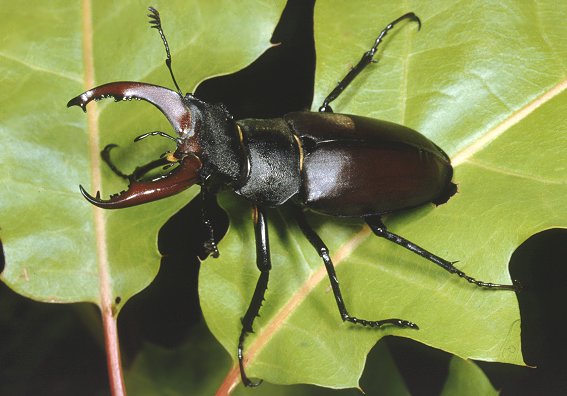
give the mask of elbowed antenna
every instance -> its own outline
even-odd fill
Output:
[[[172,59],[170,52],[168,43],[162,28],[160,15],[157,9],[153,7],[148,7],[150,14],[146,15],[150,18],[149,24],[150,22],[151,28],[157,29],[159,33],[165,47],[166,53],[166,59],[165,63],[168,68],[174,84],[176,88],[179,95],[183,96],[182,92],[176,80],[173,72],[171,67]]]

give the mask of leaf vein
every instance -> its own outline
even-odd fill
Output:
[[[555,180],[539,177],[534,175],[530,175],[515,171],[510,169],[500,168],[493,165],[489,165],[473,159],[469,159],[465,162],[473,166],[487,170],[496,173],[528,180],[533,181],[544,184],[551,185],[563,185],[567,184],[567,181]]]
[[[82,83],[83,81],[79,76],[73,75],[65,74],[52,70],[33,64],[27,62],[19,58],[13,57],[3,52],[0,52],[0,57],[1,57],[10,61],[18,63],[32,70],[48,74],[54,75],[58,77],[70,80],[75,82]]]
[[[510,116],[502,121],[492,129],[487,131],[484,135],[463,149],[454,156],[452,160],[453,166],[456,167],[468,161],[477,153],[483,150],[499,137],[515,125],[534,112],[541,106],[549,101],[567,89],[567,79],[565,79],[557,84],[516,111],[510,114]]]

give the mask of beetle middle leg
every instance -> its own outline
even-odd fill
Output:
[[[480,281],[466,274],[454,266],[454,263],[437,256],[408,240],[387,230],[380,217],[376,215],[365,217],[365,220],[370,227],[374,234],[405,248],[439,266],[450,273],[455,274],[464,279],[470,283],[483,288],[515,291],[516,287],[513,285],[506,285]]]
[[[167,152],[158,159],[136,168],[132,174],[126,174],[119,170],[119,169],[110,158],[110,151],[119,146],[115,144],[108,144],[100,153],[102,159],[117,176],[125,179],[138,181],[146,174],[152,170],[164,165],[165,169],[173,164],[172,159]],[[138,142],[150,136],[161,136],[172,140],[177,143],[177,140],[173,137],[161,131],[152,131],[138,136],[134,140],[134,142]]]
[[[381,327],[385,325],[392,325],[403,328],[406,327],[417,329],[419,328],[415,323],[405,320],[396,318],[373,321],[359,318],[349,315],[339,286],[339,282],[332,262],[330,257],[328,248],[308,223],[303,212],[298,210],[295,217],[300,228],[303,233],[322,258],[327,271],[333,292],[341,318],[345,321],[371,327]]]
[[[166,167],[172,164],[170,160],[165,156],[138,167],[130,174],[126,174],[121,171],[113,162],[110,157],[110,152],[113,148],[118,147],[116,144],[108,144],[101,152],[101,157],[103,160],[112,171],[114,173],[118,176],[125,179],[130,180],[138,181],[139,180],[150,171],[159,167]]]
[[[252,387],[258,386],[261,382],[252,382],[246,375],[244,369],[243,345],[247,334],[253,332],[252,326],[256,316],[258,316],[267,287],[271,265],[267,219],[264,208],[255,206],[253,213],[254,226],[256,245],[256,262],[260,273],[251,302],[242,320],[242,328],[238,344],[238,351],[237,353],[242,381],[245,386]]]
[[[365,52],[360,60],[343,78],[325,99],[319,109],[319,112],[333,112],[333,111],[329,104],[337,98],[368,64],[375,62],[373,59],[379,45],[389,30],[391,30],[396,24],[405,19],[410,19],[418,23],[418,28],[421,28],[421,21],[412,11],[401,16],[387,25],[381,32],[375,41],[374,45],[370,49],[369,51]]]

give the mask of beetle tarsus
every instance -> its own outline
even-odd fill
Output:
[[[488,289],[501,290],[517,291],[517,287],[513,285],[498,284],[494,283],[480,281],[468,275],[454,266],[453,263],[435,255],[410,241],[400,236],[389,231],[381,220],[380,216],[373,215],[365,217],[366,222],[370,227],[374,234],[398,245],[430,261],[451,273],[457,275],[470,283],[482,288]]]
[[[347,314],[342,317],[343,321],[347,321],[352,323],[374,328],[378,328],[382,327],[386,325],[392,325],[401,328],[405,328],[420,329],[415,323],[406,320],[395,318],[375,321],[371,321],[350,316]]]
[[[205,253],[206,256],[211,256],[214,258],[218,258],[220,255],[216,242],[213,240],[208,240],[204,242],[203,246]]]
[[[239,338],[238,351],[237,355],[239,363],[239,367],[241,376],[241,380],[243,384],[247,387],[256,387],[260,385],[264,381],[260,380],[256,382],[251,381],[245,373],[244,365],[243,346],[244,341],[246,336],[246,332],[242,332]]]

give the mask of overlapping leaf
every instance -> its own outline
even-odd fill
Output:
[[[316,3],[315,19],[317,62],[315,107],[369,46],[385,24],[408,11],[416,11],[424,26],[418,33],[416,23],[405,23],[389,33],[378,55],[379,63],[371,66],[334,105],[335,111],[370,116],[408,125],[430,137],[452,157],[460,192],[445,205],[435,208],[430,205],[385,219],[390,229],[450,260],[459,260],[458,267],[479,279],[502,283],[511,283],[507,265],[512,251],[531,235],[546,228],[567,226],[567,162],[564,154],[567,149],[566,105],[567,69],[564,61],[567,48],[567,31],[556,2],[478,2],[467,4],[460,2],[412,2],[403,5],[371,1],[350,2],[330,1]],[[370,330],[341,322],[319,257],[302,235],[285,209],[269,212],[273,268],[265,303],[246,344],[250,375],[278,383],[306,382],[332,387],[356,387],[368,350],[384,335],[392,334],[412,338],[463,357],[522,364],[519,310],[514,292],[480,290],[403,249],[372,236],[359,221],[344,221],[313,215],[309,218],[332,251],[346,302],[352,314],[369,319],[400,317],[419,323],[420,330],[398,329]],[[232,217],[232,227],[220,246],[222,259],[205,263],[200,276],[200,293],[207,322],[218,339],[234,357],[241,319],[250,301],[257,277],[252,228],[246,203],[226,199],[225,205]]]
[[[386,219],[391,229],[447,258],[457,260],[461,269],[483,280],[510,282],[506,264],[513,249],[534,232],[567,224],[566,189],[566,78],[567,32],[561,16],[567,13],[560,2],[409,3],[404,6],[378,1],[320,1],[316,9],[317,74],[316,105],[368,47],[383,25],[411,9],[422,18],[423,29],[418,33],[414,24],[404,24],[390,33],[379,55],[380,62],[365,72],[333,107],[338,111],[391,120],[418,129],[446,150],[455,162],[460,193],[446,205],[436,208],[428,207]],[[107,261],[112,294],[125,300],[151,282],[160,261],[154,243],[159,226],[191,197],[191,193],[134,209],[103,213],[103,228],[96,233],[92,208],[78,195],[77,184],[89,186],[94,160],[89,147],[87,120],[77,109],[65,110],[66,100],[84,90],[84,39],[92,32],[95,51],[91,54],[96,83],[120,80],[140,80],[170,86],[162,49],[154,32],[145,27],[144,4],[94,2],[92,14],[86,16],[79,3],[59,2],[34,5],[34,13],[16,3],[2,7],[7,16],[2,24],[0,113],[2,121],[1,170],[1,235],[7,263],[1,279],[20,293],[45,302],[99,301],[100,263]],[[358,221],[336,221],[314,215],[309,218],[332,250],[347,303],[353,314],[374,320],[395,316],[418,322],[421,330],[368,330],[341,323],[319,259],[284,210],[270,212],[274,271],[262,313],[248,342],[249,373],[277,383],[307,382],[335,387],[355,387],[369,349],[385,333],[406,336],[465,357],[521,364],[518,310],[514,293],[482,291],[473,287],[405,251],[373,237]],[[153,4],[161,9],[183,87],[193,87],[205,77],[237,70],[253,60],[269,45],[267,41],[281,11],[282,2],[193,2]],[[222,259],[207,261],[200,278],[202,304],[210,329],[234,357],[241,318],[250,300],[257,275],[247,203],[223,196],[232,220],[230,232],[221,244]],[[166,142],[132,145],[131,138],[151,128],[166,128],[163,118],[142,103],[114,104],[101,102],[97,121],[100,144],[121,143],[122,168],[129,169],[169,148]],[[124,187],[104,169],[104,193],[118,191]],[[84,32],[85,17],[92,17],[93,31]]]

